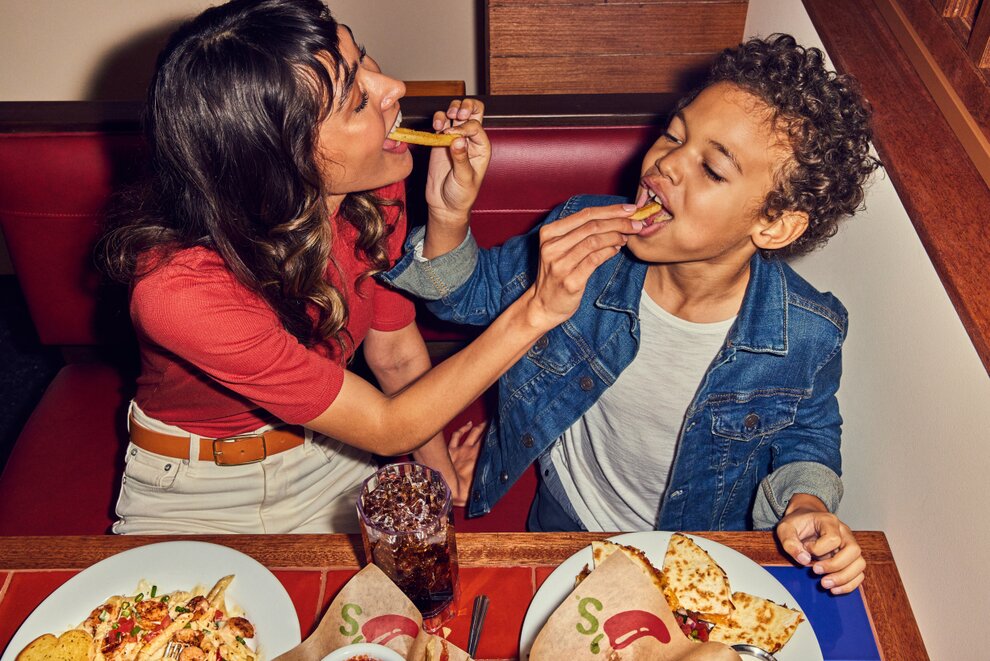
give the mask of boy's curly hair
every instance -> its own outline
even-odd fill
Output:
[[[774,34],[765,39],[753,39],[722,52],[712,66],[707,85],[723,82],[731,83],[763,100],[772,110],[774,124],[789,136],[794,155],[778,174],[776,183],[764,202],[763,212],[772,219],[789,210],[803,211],[809,215],[809,226],[800,238],[784,248],[764,252],[765,256],[792,256],[805,254],[823,245],[836,233],[839,219],[856,212],[864,201],[864,184],[880,162],[869,154],[872,133],[870,122],[871,111],[855,79],[826,69],[822,50],[799,46],[791,35]]]

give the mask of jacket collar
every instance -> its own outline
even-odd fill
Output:
[[[787,351],[788,291],[784,270],[780,262],[767,260],[756,254],[750,259],[750,277],[741,307],[735,323],[728,335],[728,346],[755,352],[785,355]],[[615,259],[607,282],[594,304],[599,308],[625,312],[637,317],[643,285],[646,275],[647,264],[631,257],[623,249]]]
[[[788,289],[783,267],[779,261],[765,259],[757,253],[750,259],[750,277],[741,307],[735,323],[729,333],[728,340],[729,346],[756,352],[785,355],[787,351],[788,299]]]

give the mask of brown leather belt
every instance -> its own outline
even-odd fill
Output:
[[[303,445],[305,439],[303,426],[291,426],[268,431],[260,434],[250,434],[214,439],[200,439],[198,460],[203,461],[212,461],[219,465],[243,465],[262,461],[267,457]],[[190,437],[177,436],[153,431],[143,427],[132,418],[130,422],[130,438],[132,443],[138,447],[150,452],[179,459],[189,459]]]

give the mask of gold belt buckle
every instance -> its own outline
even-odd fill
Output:
[[[231,466],[251,464],[260,462],[267,458],[267,449],[264,434],[244,435],[215,439],[212,442],[213,455],[215,464],[223,466]]]

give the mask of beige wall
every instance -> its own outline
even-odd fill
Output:
[[[26,101],[132,99],[143,99],[156,55],[171,32],[182,20],[220,2],[213,0],[0,0],[0,101]],[[476,0],[327,0],[337,19],[350,25],[357,39],[389,74],[405,80],[464,80],[469,94],[478,93],[479,77],[478,53],[481,16],[476,16]],[[4,241],[0,235],[0,275],[12,273]]]
[[[142,98],[155,56],[167,36],[181,20],[217,3],[209,0],[2,0],[0,31],[0,100],[11,101]],[[479,26],[475,16],[476,0],[328,0],[337,18],[349,25],[386,72],[404,79],[446,79],[465,80],[469,93],[476,93],[478,84],[477,57]]]
[[[972,629],[990,613],[990,576],[985,561],[990,534],[990,491],[984,485],[990,462],[990,379],[942,286],[889,179],[882,178],[873,185],[867,199],[867,211],[853,218],[824,249],[794,264],[817,287],[832,290],[850,310],[850,331],[844,354],[844,373],[839,395],[844,420],[843,449],[845,496],[839,514],[855,528],[885,530],[932,659],[986,659],[986,651],[973,643],[987,639],[985,631]],[[746,35],[783,31],[793,33],[803,44],[822,46],[800,0],[751,0]]]

